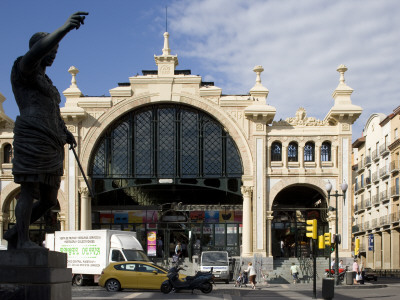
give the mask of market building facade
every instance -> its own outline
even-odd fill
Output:
[[[276,108],[267,104],[268,89],[261,83],[262,66],[254,66],[255,84],[246,95],[223,95],[222,90],[211,82],[203,82],[201,76],[191,75],[190,70],[177,70],[178,56],[170,54],[169,35],[165,32],[163,54],[154,56],[157,69],[145,71],[110,90],[110,96],[92,97],[84,96],[77,84],[78,69],[71,67],[72,82],[69,88],[63,92],[67,103],[60,110],[67,126],[78,142],[77,152],[93,193],[92,197],[71,151],[65,148],[66,154],[64,174],[58,198],[59,205],[49,213],[46,220],[31,227],[40,242],[46,230],[69,230],[110,228],[135,231],[145,245],[147,231],[156,231],[163,241],[164,256],[177,240],[187,244],[189,255],[198,240],[203,250],[214,249],[228,250],[232,256],[251,257],[256,254],[266,258],[309,255],[308,240],[305,236],[305,220],[317,218],[319,235],[335,229],[335,211],[328,211],[328,206],[335,206],[334,200],[329,204],[325,187],[329,181],[335,191],[344,180],[351,186],[352,177],[351,162],[352,125],[362,112],[361,107],[352,104],[350,97],[353,91],[345,82],[344,74],[347,69],[344,65],[339,66],[339,83],[333,93],[333,104],[323,121],[307,115],[305,109],[299,107],[295,116],[274,122]],[[12,181],[12,122],[2,113],[1,146],[1,188],[0,237],[14,221],[13,208],[18,197],[19,186]],[[340,251],[341,256],[351,257],[351,204],[347,201],[339,201],[337,219],[342,240]]]

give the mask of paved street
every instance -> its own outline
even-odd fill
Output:
[[[311,284],[300,284],[296,285],[282,284],[276,284],[268,286],[261,286],[255,290],[248,288],[235,288],[233,285],[217,284],[213,292],[207,295],[203,294],[199,291],[195,291],[193,295],[188,291],[176,293],[172,293],[165,295],[157,291],[147,291],[125,290],[115,293],[110,293],[97,286],[81,287],[72,287],[73,300],[117,299],[192,299],[205,299],[210,300],[217,299],[228,300],[261,299],[311,299],[313,295]],[[355,299],[376,299],[395,300],[399,299],[400,291],[400,280],[381,279],[375,283],[367,283],[362,286],[344,286],[335,289],[335,299],[342,299],[346,300]],[[322,300],[321,285],[317,285],[317,298]]]

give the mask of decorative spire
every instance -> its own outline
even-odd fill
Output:
[[[76,79],[76,74],[80,73],[78,72],[80,71],[76,68],[77,67],[71,66],[68,71],[72,76],[70,88],[77,88]]]
[[[256,74],[256,83],[250,91],[250,95],[256,98],[255,101],[265,100],[268,95],[269,92],[268,89],[263,86],[261,82],[261,78],[260,74],[264,71],[264,68],[260,65],[253,67],[253,70]]]
[[[344,74],[348,69],[344,64],[340,64],[342,65],[338,66],[337,70],[340,74],[340,84],[345,84],[345,81]]]
[[[164,34],[164,48],[162,50],[163,52],[163,56],[166,56],[171,54],[171,49],[169,47],[169,34],[170,33],[166,32]]]

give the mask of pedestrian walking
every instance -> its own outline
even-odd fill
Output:
[[[250,261],[248,264],[248,268],[243,272],[247,272],[249,276],[249,280],[252,286],[252,289],[255,289],[256,285],[256,274],[255,269]]]
[[[352,269],[354,273],[353,276],[354,284],[358,284],[357,279],[357,275],[359,275],[359,266],[357,262],[357,259],[354,259],[353,265]]]
[[[291,267],[290,267],[292,278],[293,276],[293,284],[296,284],[298,280],[298,276],[299,272],[298,268],[295,264],[294,262],[293,262]]]

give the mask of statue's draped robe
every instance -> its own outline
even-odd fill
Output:
[[[37,182],[47,184],[58,188],[63,172],[64,146],[66,143],[66,127],[64,122],[61,117],[59,105],[60,101],[60,95],[57,89],[52,83],[48,76],[39,72],[34,72],[28,76],[24,76],[20,70],[19,64],[22,57],[19,57],[14,63],[11,74],[11,82],[16,101],[20,110],[20,114],[15,121],[13,149],[14,153],[12,173],[13,172],[15,183],[30,182]]]

